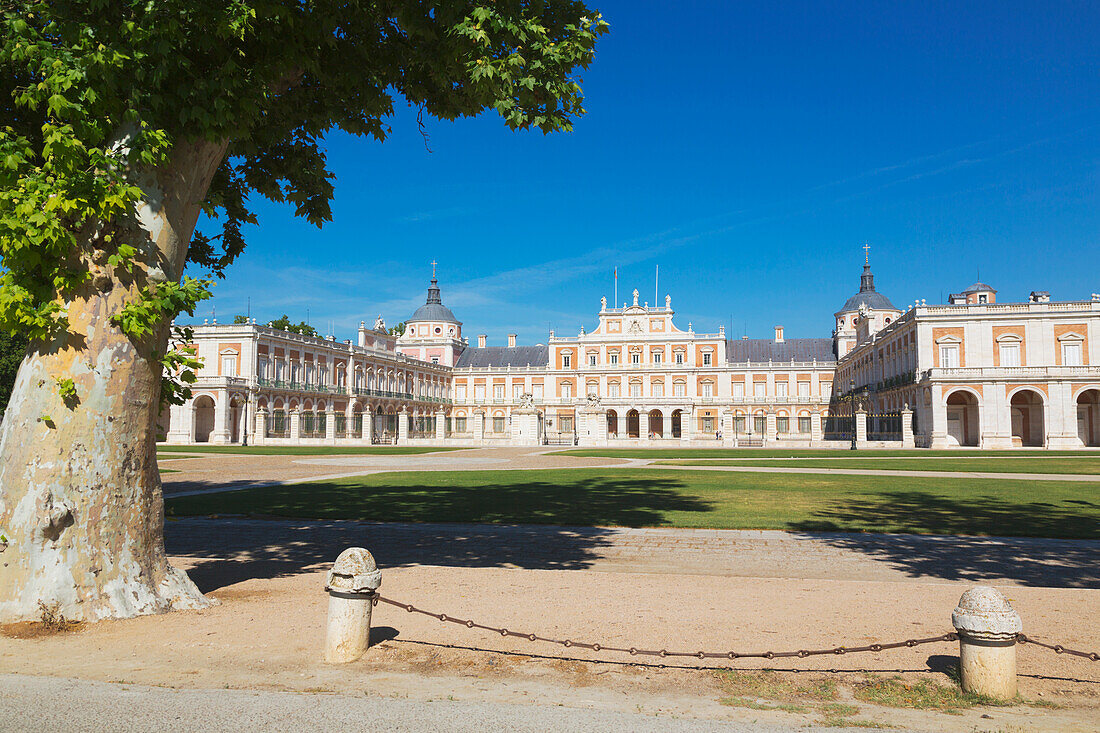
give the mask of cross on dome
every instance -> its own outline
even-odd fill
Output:
[[[433,259],[433,260],[430,264],[432,265],[433,269],[433,279],[437,278],[436,277],[436,267],[438,263]]]
[[[865,264],[869,264],[869,250],[871,247],[869,243],[865,243],[862,247],[865,252]]]

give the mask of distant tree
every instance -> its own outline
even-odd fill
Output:
[[[243,251],[245,225],[258,222],[250,206],[261,197],[290,204],[295,214],[318,226],[330,219],[334,177],[327,166],[324,137],[334,130],[384,140],[396,103],[406,103],[427,117],[449,120],[495,111],[510,129],[569,130],[584,110],[579,77],[607,26],[597,13],[575,0],[3,0],[0,4],[0,327],[31,339],[0,434],[0,526],[10,539],[0,564],[0,623],[38,618],[40,603],[56,604],[65,618],[91,620],[197,607],[208,603],[185,574],[168,565],[163,545],[163,500],[155,453],[155,424],[161,402],[186,400],[196,364],[185,352],[188,336],[170,332],[173,319],[210,295],[209,285]],[[194,231],[204,213],[215,232]],[[208,278],[183,277],[188,265]]]
[[[20,364],[25,356],[29,341],[23,334],[11,334],[0,331],[0,415],[6,408],[13,389]]]
[[[277,329],[302,335],[317,336],[318,332],[314,328],[303,321],[297,324],[293,324],[287,315],[283,314],[280,318],[268,322],[268,326]]]
[[[389,335],[398,336],[403,335],[406,329],[406,322],[401,322],[389,328],[388,331]]]
[[[249,318],[244,315],[239,314],[234,316],[233,320],[233,324],[236,325],[246,324],[249,323]]]

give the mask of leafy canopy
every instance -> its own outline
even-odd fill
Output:
[[[166,169],[181,146],[206,141],[228,146],[200,208],[221,230],[194,233],[187,260],[217,276],[243,250],[242,225],[257,221],[248,204],[251,193],[293,206],[295,213],[318,225],[331,218],[332,176],[326,165],[322,140],[332,128],[384,141],[396,98],[446,121],[494,109],[511,129],[568,130],[585,109],[577,74],[593,57],[596,39],[608,29],[598,13],[573,0],[361,0],[0,0],[0,328],[44,339],[67,327],[66,302],[101,277],[139,284],[138,295],[114,320],[131,338],[141,339],[209,294],[210,281],[156,274],[150,249],[132,236],[134,206],[146,198],[148,182]]]
[[[316,329],[303,321],[297,324],[293,324],[287,315],[283,314],[280,318],[269,321],[267,325],[270,327],[288,332],[304,335],[313,336],[318,336]]]

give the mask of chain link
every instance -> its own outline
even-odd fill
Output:
[[[843,655],[851,653],[876,652],[905,647],[915,647],[919,645],[955,641],[959,636],[953,632],[931,637],[888,643],[876,643],[860,646],[840,646],[826,649],[782,651],[746,652],[728,651],[723,652],[652,650],[584,642],[567,639],[555,639],[534,634],[514,631],[501,627],[495,627],[421,609],[413,605],[393,600],[379,595],[374,597],[373,603],[382,602],[410,612],[434,618],[440,621],[493,632],[505,637],[514,637],[533,642],[544,642],[559,645],[566,648],[575,648],[628,654],[632,656],[646,656],[667,658],[727,659],[731,660],[753,658],[772,659],[793,657],[798,658],[825,655]]]
[[[925,644],[957,641],[958,633],[950,632],[938,636],[887,643],[875,643],[859,646],[840,646],[827,649],[810,650],[747,652],[726,651],[726,652],[651,650],[583,642],[566,639],[557,639],[487,625],[421,609],[411,604],[404,603],[375,594],[372,598],[373,606],[381,602],[403,609],[409,613],[415,613],[434,618],[440,621],[464,626],[469,629],[481,629],[507,637],[518,638],[533,642],[545,642],[566,647],[628,654],[632,656],[649,656],[665,658],[733,659],[758,658],[768,659],[830,655],[843,655],[851,653],[876,652],[905,647],[910,648]],[[1058,644],[1048,644],[1019,633],[1016,637],[1017,643],[1032,644],[1060,653],[1100,662],[1100,654],[1071,649]]]
[[[1086,652],[1067,648],[1059,644],[1050,644],[1036,640],[1027,636],[1022,633],[1018,633],[1016,639],[1017,643],[1027,644],[1028,643],[1048,649],[1060,654],[1066,654],[1091,660],[1092,661],[1100,661],[1100,654],[1093,652]]]

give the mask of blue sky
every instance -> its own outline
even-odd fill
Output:
[[[611,25],[584,80],[588,113],[570,134],[512,133],[493,115],[451,123],[429,120],[431,154],[426,151],[413,115],[401,104],[385,144],[335,134],[328,141],[330,163],[337,177],[333,221],[320,230],[293,218],[288,208],[258,202],[260,225],[246,231],[249,246],[195,317],[227,319],[247,307],[261,321],[286,313],[342,338],[353,337],[356,325],[381,313],[393,325],[423,302],[432,260],[438,260],[443,297],[471,336],[487,332],[491,346],[516,331],[522,343],[545,342],[548,325],[564,336],[595,325],[600,296],[612,297],[614,266],[619,268],[619,302],[635,287],[652,303],[655,265],[660,265],[660,299],[671,294],[678,325],[712,333],[723,323],[737,336],[766,337],[781,323],[789,337],[830,335],[832,314],[858,287],[863,243],[869,241],[877,288],[901,308],[920,297],[936,303],[980,278],[999,290],[1001,300],[1023,300],[1031,289],[1048,289],[1055,299],[1083,299],[1100,290],[1100,9],[1096,2],[838,3],[659,2],[617,0],[597,5]]]

